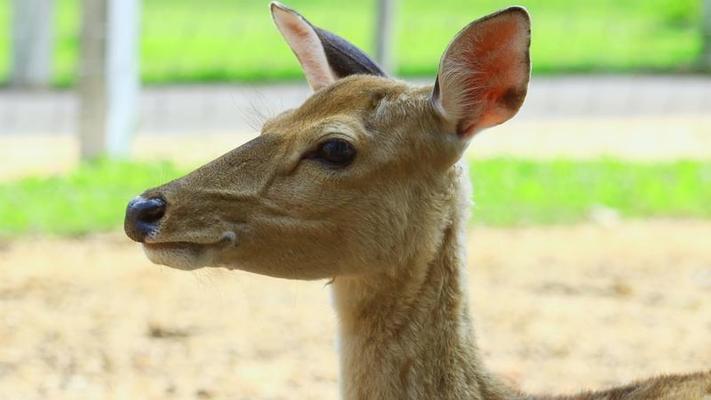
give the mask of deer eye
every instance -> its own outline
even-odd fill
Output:
[[[330,139],[321,143],[310,158],[318,160],[333,166],[342,167],[348,166],[352,162],[356,155],[356,151],[352,144],[345,140],[341,139]]]

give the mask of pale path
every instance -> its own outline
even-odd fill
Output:
[[[534,77],[528,98],[519,116],[509,123],[481,134],[470,148],[470,154],[479,157],[509,155],[522,157],[549,158],[557,157],[582,158],[609,156],[645,160],[666,160],[684,158],[711,159],[711,77]],[[305,85],[284,85],[266,86],[184,86],[148,88],[142,93],[141,118],[138,137],[134,141],[134,154],[145,159],[166,158],[193,165],[210,159],[252,138],[259,124],[261,114],[268,116],[297,105],[309,95]],[[77,143],[74,135],[77,106],[76,99],[71,92],[20,92],[0,90],[0,179],[26,174],[67,170],[77,162]]]
[[[569,77],[533,77],[525,105],[516,119],[521,121],[560,118],[642,117],[665,118],[680,116],[703,116],[711,118],[711,77],[617,76],[575,76]],[[305,84],[278,84],[274,85],[200,85],[145,88],[141,97],[141,116],[140,131],[146,133],[166,133],[243,132],[254,131],[250,124],[256,110],[268,116],[299,104],[309,95]],[[74,133],[78,101],[72,92],[24,92],[1,90],[0,95],[0,134],[50,133],[69,134]]]

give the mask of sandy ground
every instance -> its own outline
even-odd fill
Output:
[[[240,272],[206,271],[187,273],[148,264],[138,246],[117,233],[78,239],[27,238],[0,244],[0,399],[332,399],[337,397],[337,356],[335,350],[335,322],[325,282],[299,282],[267,278]],[[680,372],[711,368],[711,222],[652,221],[603,226],[590,224],[565,227],[504,229],[474,228],[470,245],[470,293],[479,341],[490,368],[529,391],[569,392],[581,387],[596,388],[663,372]]]

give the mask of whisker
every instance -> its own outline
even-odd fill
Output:
[[[274,115],[273,110],[270,110],[269,104],[263,94],[257,90],[253,90],[249,97],[248,106],[238,109],[241,117],[244,123],[256,132],[260,132],[265,121]]]

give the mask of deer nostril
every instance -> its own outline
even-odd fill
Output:
[[[147,223],[151,223],[156,222],[164,216],[166,207],[164,200],[157,198],[148,199],[143,202],[139,206],[139,213],[138,218],[142,221]]]
[[[156,197],[147,199],[140,196],[130,201],[127,207],[124,226],[127,235],[132,239],[136,241],[142,242],[146,236],[155,230],[157,222],[164,216],[166,209],[166,202],[161,198]]]

